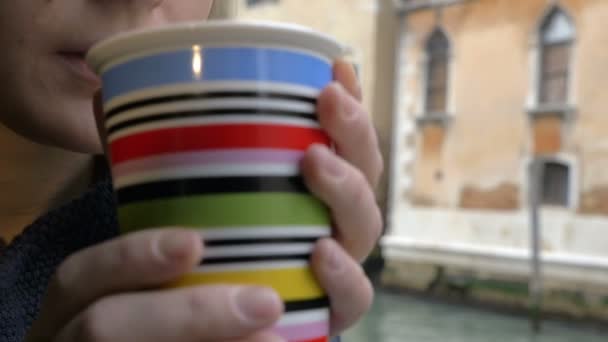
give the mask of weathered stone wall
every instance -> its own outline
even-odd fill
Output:
[[[579,212],[608,215],[608,207],[602,206],[602,188],[608,186],[608,173],[602,171],[608,169],[608,116],[604,114],[608,99],[600,95],[608,77],[608,69],[602,67],[608,58],[608,32],[603,28],[608,16],[608,2],[600,0],[565,0],[557,2],[573,19],[577,34],[571,66],[571,95],[572,116],[555,113],[539,116],[529,114],[529,110],[534,109],[536,41],[539,24],[554,3],[543,0],[518,1],[504,0],[473,0],[441,8],[434,7],[412,12],[407,17],[405,57],[407,71],[402,79],[409,101],[401,118],[412,122],[423,115],[425,54],[424,48],[427,37],[438,25],[444,29],[451,43],[448,113],[451,119],[450,124],[428,123],[418,126],[415,162],[411,174],[413,185],[410,199],[413,204],[470,209],[518,210],[524,206],[527,187],[525,168],[532,155],[569,155],[577,165],[574,180],[579,184],[577,196],[581,197]]]

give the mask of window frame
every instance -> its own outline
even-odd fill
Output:
[[[572,66],[572,61],[576,35],[576,27],[572,19],[567,12],[559,7],[554,7],[544,16],[538,31],[539,49],[538,63],[537,102],[539,106],[552,106],[567,105],[570,101]],[[547,66],[548,62],[546,57],[550,49],[558,48],[563,47],[567,48],[567,59],[560,69],[563,69],[553,73],[559,73],[558,77],[548,78]],[[554,20],[558,20],[559,15],[565,18],[569,25],[572,32],[571,36],[565,39],[554,41],[547,41],[546,37],[547,32]],[[563,85],[564,89],[563,99],[555,100],[551,100],[552,96],[549,92],[548,88],[551,82],[561,78],[566,83]]]
[[[579,174],[580,172],[578,159],[574,155],[567,153],[558,153],[551,155],[540,155],[527,157],[523,159],[520,171],[523,186],[520,195],[520,203],[525,204],[521,206],[521,210],[526,211],[530,203],[529,193],[531,184],[531,177],[530,172],[532,164],[535,160],[541,162],[542,167],[541,172],[541,177],[546,163],[556,163],[565,165],[569,168],[568,178],[568,200],[567,206],[549,205],[542,203],[542,192],[539,196],[539,204],[541,208],[552,208],[569,211],[574,211],[578,210],[580,199],[580,185]]]
[[[535,38],[534,51],[535,49],[535,79],[533,87],[534,91],[534,108],[547,108],[556,109],[569,112],[573,102],[575,81],[574,64],[576,45],[576,24],[573,19],[566,10],[559,6],[552,6],[548,11],[543,14],[534,34]],[[564,68],[565,69],[561,75],[565,80],[565,91],[564,98],[558,101],[548,100],[552,97],[547,93],[547,86],[545,57],[548,49],[561,45],[568,45],[568,56]],[[563,16],[569,22],[572,33],[569,38],[553,42],[547,42],[545,38],[546,30],[550,26],[552,21],[559,15]]]

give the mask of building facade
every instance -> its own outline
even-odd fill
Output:
[[[237,18],[247,20],[265,20],[294,23],[309,27],[332,36],[344,44],[350,54],[346,57],[355,64],[361,80],[364,94],[364,103],[367,109],[372,113],[375,57],[375,50],[374,46],[376,37],[375,27],[376,23],[376,0],[309,0],[305,1],[297,0],[242,0],[237,2]]]
[[[578,316],[608,317],[608,139],[608,99],[601,91],[608,86],[608,69],[603,67],[608,59],[608,31],[604,28],[608,15],[608,2],[604,0],[448,0],[432,1],[411,0],[400,2],[392,29],[397,36],[394,73],[397,77],[397,93],[393,100],[394,120],[387,120],[394,129],[390,185],[389,228],[382,242],[388,263],[384,279],[387,284],[427,290],[459,288],[465,296],[524,306],[529,273],[531,195],[539,199],[543,276],[547,310],[565,312]],[[531,182],[533,161],[538,163],[538,182]]]

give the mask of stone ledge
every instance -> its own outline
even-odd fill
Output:
[[[420,293],[428,296],[456,300],[465,303],[486,305],[507,310],[514,310],[523,313],[527,312],[529,305],[527,279],[520,277],[507,277],[503,275],[489,274],[481,274],[462,268],[447,267],[438,265],[398,260],[388,260],[380,281],[382,286]],[[560,289],[558,284],[552,284],[544,291],[542,312],[548,315],[577,320],[590,320],[608,323],[608,292],[597,291],[589,289],[576,289],[566,286]]]
[[[576,113],[576,109],[574,106],[563,104],[546,104],[537,106],[527,109],[527,112],[530,119],[533,119],[545,117],[558,117],[565,120],[574,118]]]
[[[429,8],[437,7],[441,7],[453,5],[461,3],[467,0],[402,0],[400,10],[401,13],[405,13],[412,12]]]
[[[446,113],[442,112],[436,112],[432,113],[427,113],[420,116],[416,118],[417,126],[423,126],[429,124],[436,124],[444,127],[450,124],[452,120],[452,116]]]

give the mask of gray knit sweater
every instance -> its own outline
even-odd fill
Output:
[[[59,264],[69,255],[79,250],[113,237],[118,234],[118,227],[114,205],[114,199],[110,181],[106,179],[99,182],[84,195],[68,204],[50,212],[36,221],[0,253],[0,342],[19,342],[23,340],[27,330],[36,316],[50,278]]]

